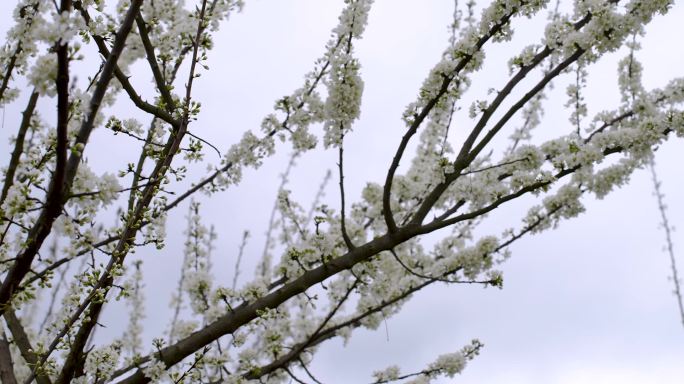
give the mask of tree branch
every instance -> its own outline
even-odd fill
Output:
[[[14,182],[14,178],[19,162],[21,156],[24,150],[24,145],[25,139],[37,102],[39,96],[38,92],[34,89],[30,97],[26,108],[23,113],[22,120],[15,141],[14,147],[7,170],[1,194],[0,195],[0,207],[4,202],[10,188]]]
[[[345,207],[344,175],[343,156],[343,141],[344,135],[342,134],[340,139],[338,164],[339,174],[339,179],[340,199],[341,203],[340,214],[340,227],[343,239],[348,250],[351,250],[355,248],[355,246],[352,241],[347,232],[346,226]]]
[[[397,226],[391,211],[390,200],[391,202],[391,190],[394,176],[408,144],[411,139],[417,132],[420,126],[438,102],[447,92],[452,82],[474,57],[471,53],[463,57],[449,75],[443,75],[443,80],[439,89],[436,95],[428,101],[419,114],[415,115],[413,121],[405,135],[403,137],[391,163],[388,171],[383,189],[383,216],[391,234],[397,230]],[[496,23],[492,27],[488,33],[482,36],[474,46],[474,51],[480,51],[485,44],[509,22],[514,13],[509,13]]]
[[[3,315],[4,319],[13,338],[15,344],[19,350],[24,360],[28,365],[29,367],[38,368],[39,360],[39,356],[37,356],[28,336],[20,320],[16,315],[13,308],[9,308]],[[38,374],[35,379],[38,384],[51,384],[50,378],[46,375],[42,374]]]
[[[0,381],[4,384],[17,384],[16,376],[15,375],[13,369],[12,355],[11,354],[9,343],[6,336],[4,331],[4,327],[0,326]]]

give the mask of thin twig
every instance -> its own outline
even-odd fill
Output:
[[[14,182],[14,176],[18,166],[21,155],[24,151],[24,142],[37,102],[39,96],[38,92],[34,90],[29,99],[26,109],[24,110],[22,119],[15,141],[15,145],[11,157],[9,165],[5,174],[5,178],[2,191],[0,195],[0,206],[5,200],[10,188]]]
[[[240,266],[246,245],[249,235],[249,231],[245,230],[243,233],[242,240],[240,245],[238,255],[236,261],[234,274],[232,284],[232,288],[233,292],[236,288],[240,271]]]
[[[674,288],[674,292],[678,305],[680,317],[683,327],[684,325],[684,306],[679,276],[674,251],[673,241],[671,236],[672,230],[667,215],[667,207],[664,201],[664,195],[661,190],[661,183],[658,179],[655,167],[655,161],[652,159],[649,163],[654,189],[654,193],[656,197],[658,207],[661,217],[661,225],[665,232],[666,249],[670,258],[670,263]]]
[[[263,278],[267,278],[270,273],[271,261],[270,250],[272,246],[273,236],[273,232],[276,226],[276,214],[278,211],[278,206],[280,193],[284,190],[286,184],[287,184],[289,175],[295,164],[295,159],[299,156],[299,152],[293,152],[291,155],[285,170],[281,175],[281,179],[270,215],[269,221],[266,232],[266,237],[259,267],[258,272]]]

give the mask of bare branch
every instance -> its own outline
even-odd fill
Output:
[[[0,326],[0,382],[7,384],[18,384],[13,370],[13,365],[11,352],[9,343],[5,334],[4,327]]]
[[[676,263],[672,238],[671,236],[672,228],[669,222],[667,214],[667,208],[664,202],[664,195],[661,190],[661,183],[658,179],[655,167],[655,163],[653,159],[649,163],[654,189],[654,193],[656,197],[658,207],[661,217],[661,225],[665,232],[665,241],[666,249],[670,258],[670,264],[672,275],[672,279],[674,287],[674,294],[676,298],[679,310],[680,319],[684,327],[684,305],[682,296],[681,283]]]
[[[339,149],[339,158],[338,162],[339,176],[340,202],[341,200],[340,216],[340,224],[342,236],[346,246],[349,251],[355,248],[355,246],[352,241],[347,232],[346,226],[345,209],[346,211],[345,204],[344,177],[343,154],[343,139],[344,135],[341,135]]]

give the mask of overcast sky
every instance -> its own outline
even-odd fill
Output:
[[[622,383],[681,383],[684,379],[684,330],[678,317],[667,254],[662,251],[664,241],[649,173],[639,170],[628,185],[600,201],[586,200],[587,212],[553,231],[522,240],[513,246],[511,259],[504,264],[504,289],[438,285],[424,290],[376,332],[357,331],[345,348],[337,340],[324,345],[311,368],[324,383],[361,383],[370,381],[370,372],[397,363],[407,372],[421,369],[439,354],[457,350],[476,337],[486,346],[454,383]],[[225,150],[248,129],[257,130],[261,119],[272,110],[273,101],[297,88],[320,54],[344,2],[325,0],[248,0],[245,9],[221,28],[209,61],[210,69],[197,81],[195,97],[203,103],[203,112],[193,131]],[[381,182],[403,130],[402,109],[415,99],[419,86],[446,46],[453,4],[452,0],[376,0],[363,41],[357,46],[365,83],[363,114],[344,144],[348,200],[357,201],[362,187],[369,181]],[[240,187],[204,200],[206,224],[215,224],[219,235],[215,260],[215,274],[226,281],[232,279],[234,259],[243,229],[252,231],[241,280],[245,282],[261,254],[263,236],[278,185],[278,174],[286,168],[287,147],[279,155],[267,161],[260,172],[247,171]],[[684,36],[684,4],[677,4],[667,16],[657,18],[642,41],[643,49],[638,55],[645,67],[644,78],[647,88],[664,86],[673,77],[684,76],[684,51],[679,37]],[[173,289],[181,262],[185,206],[171,217],[168,247],[163,252],[136,256],[145,259],[148,298],[147,328],[154,331],[168,324],[169,292]],[[673,139],[659,149],[656,159],[672,225],[684,227],[682,139]],[[326,171],[335,167],[336,154],[316,152],[301,157],[289,180],[293,195],[307,207]],[[589,69],[589,114],[618,106],[616,62],[627,53],[622,50]],[[571,131],[564,108],[564,88],[560,82],[549,98],[547,113],[538,133],[548,139]],[[470,100],[506,79],[506,50],[487,51],[489,62],[473,86]],[[113,159],[93,155],[109,145],[104,134],[95,134],[89,163],[101,172],[111,168]],[[537,41],[543,17],[521,24],[515,48]],[[5,148],[23,106],[6,107],[5,126],[0,133]],[[495,229],[519,224],[520,210],[512,208],[497,214]],[[684,265],[684,236],[673,233],[680,265]],[[2,28],[6,28],[10,2],[1,2]],[[328,188],[327,201],[335,207],[338,199],[335,188]],[[103,333],[120,331],[124,325],[113,322]],[[118,148],[122,163],[132,148]],[[0,151],[1,164],[7,163],[9,151]],[[198,179],[205,169],[199,166],[196,175]],[[54,113],[46,106],[41,113]],[[217,160],[210,152],[206,159]]]

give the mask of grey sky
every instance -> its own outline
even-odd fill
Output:
[[[311,367],[324,383],[370,382],[370,372],[397,363],[406,373],[422,368],[442,353],[455,351],[476,337],[486,346],[454,383],[681,383],[684,379],[684,332],[677,314],[667,255],[662,250],[664,240],[648,171],[638,171],[630,184],[601,201],[587,200],[587,212],[580,217],[563,223],[558,230],[527,238],[513,246],[511,259],[504,264],[504,290],[471,286],[433,286],[416,295],[403,311],[376,332],[357,331],[345,348],[336,340],[323,347]],[[198,80],[195,96],[203,105],[202,115],[192,131],[225,150],[247,129],[257,131],[262,118],[272,110],[273,101],[301,86],[302,78],[318,58],[341,9],[342,0],[250,0],[242,14],[234,15],[216,36],[216,48],[210,55],[210,69]],[[367,181],[381,182],[404,128],[400,118],[404,107],[415,98],[418,87],[447,44],[452,0],[376,0],[365,36],[357,48],[365,81],[364,103],[361,119],[345,143],[348,200],[355,201]],[[247,171],[240,187],[202,200],[206,224],[215,224],[219,235],[214,261],[216,278],[230,281],[242,230],[252,231],[241,278],[245,282],[261,254],[263,236],[276,192],[279,172],[284,171],[288,149],[283,147],[280,155],[268,160],[259,172]],[[185,206],[171,215],[168,246],[161,252],[137,253],[144,260],[149,304],[146,324],[150,338],[169,323],[169,294],[175,285],[181,261]],[[684,50],[676,36],[684,36],[684,4],[677,4],[667,16],[655,19],[638,55],[645,67],[644,76],[646,87],[660,87],[673,77],[684,76]],[[682,139],[672,139],[659,150],[656,159],[673,225],[684,227]],[[335,169],[336,154],[318,152],[301,157],[289,180],[293,195],[307,207],[327,169]],[[616,63],[626,53],[622,50],[591,69],[587,95],[590,114],[617,106]],[[570,131],[562,82],[549,96],[547,115],[537,133],[546,139]],[[506,79],[506,50],[494,50],[463,106]],[[493,214],[492,234],[519,223],[523,205],[515,205]],[[541,17],[522,24],[515,47],[538,41]],[[0,157],[4,166],[8,157],[6,138],[13,132],[19,108],[7,108]],[[123,328],[125,314],[112,305],[112,322],[102,335],[115,334]],[[675,250],[684,266],[684,237],[674,232]],[[109,169],[113,160],[90,157],[92,166],[101,171]],[[331,206],[338,206],[337,192],[332,181],[326,197]],[[93,152],[110,144],[95,134]],[[197,166],[188,181],[201,177],[205,166]],[[6,21],[10,2],[1,2],[0,9]],[[118,148],[122,159],[135,148]],[[206,160],[216,162],[216,155],[207,151]]]

